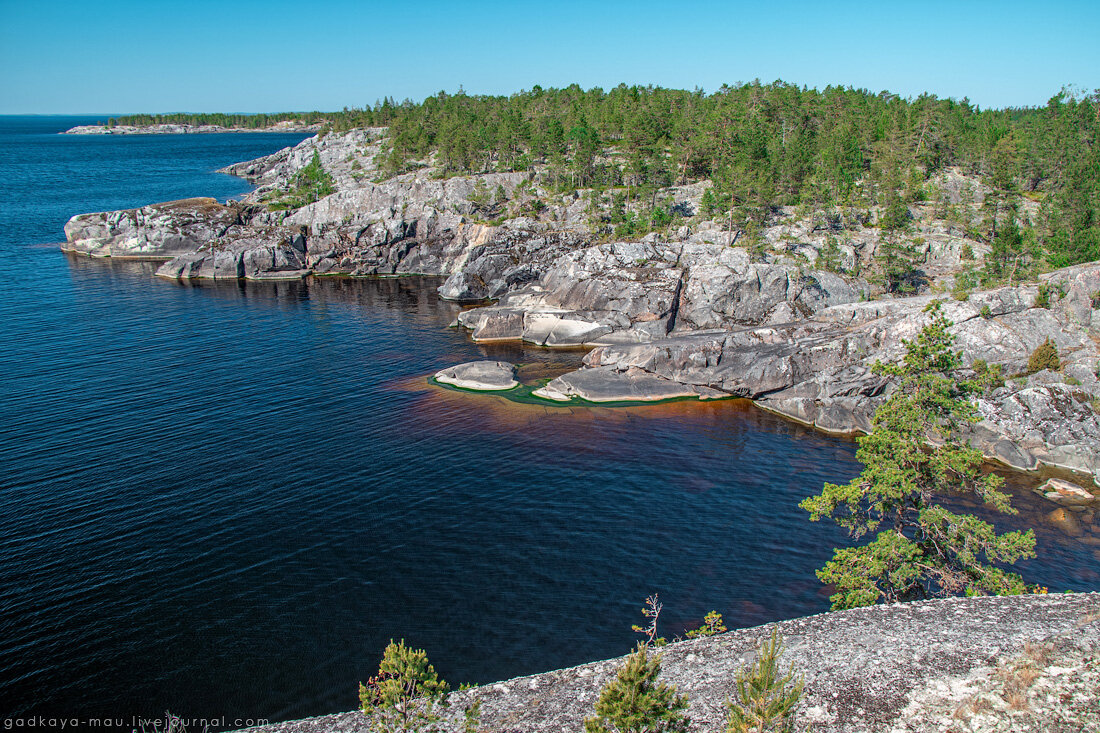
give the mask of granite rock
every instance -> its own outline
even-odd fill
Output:
[[[481,391],[494,391],[507,390],[516,387],[519,383],[515,378],[515,367],[512,363],[497,361],[476,361],[461,364],[441,370],[434,375],[436,381],[465,389]]]

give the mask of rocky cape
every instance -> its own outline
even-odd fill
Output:
[[[1042,275],[1040,282],[946,297],[930,291],[949,289],[967,257],[983,258],[989,248],[920,204],[910,207],[913,227],[922,237],[924,295],[888,298],[856,273],[869,269],[883,240],[868,223],[782,211],[771,221],[753,253],[737,245],[737,235],[696,213],[707,183],[677,186],[662,192],[683,215],[679,228],[631,242],[600,242],[582,191],[560,196],[542,186],[539,171],[440,178],[429,159],[418,170],[382,180],[376,167],[387,130],[376,128],[314,137],[272,155],[225,168],[258,186],[240,202],[194,199],[73,217],[66,225],[64,249],[89,256],[163,260],[156,274],[169,279],[278,279],[320,275],[348,276],[421,274],[446,276],[440,297],[476,304],[457,319],[476,341],[521,340],[547,347],[590,347],[583,369],[556,378],[535,393],[550,400],[608,401],[727,396],[749,397],[763,408],[830,432],[867,431],[874,411],[894,386],[871,371],[875,361],[895,362],[928,319],[926,305],[940,299],[967,364],[979,359],[1000,366],[1009,379],[977,403],[982,419],[971,431],[970,441],[992,459],[1025,471],[1048,465],[1100,481],[1100,262]],[[265,204],[285,193],[316,153],[336,192],[293,211],[277,211]],[[959,206],[980,206],[983,188],[955,171],[940,173],[937,185]],[[1057,346],[1061,370],[1027,374],[1028,355],[1047,339]],[[837,265],[824,266],[829,247]]]
[[[785,651],[780,661],[805,679],[804,694],[793,715],[794,730],[824,733],[891,733],[937,731],[1037,731],[1065,733],[1094,730],[1100,721],[1100,594],[959,598],[870,607],[794,619],[705,638],[676,642],[661,649],[661,679],[689,697],[690,731],[724,731],[727,701],[734,694],[736,673],[753,660],[760,645],[776,629],[783,635]],[[480,730],[489,733],[528,733],[583,730],[601,690],[625,660],[621,658],[501,682],[454,693],[441,731],[462,731],[462,711],[476,700],[481,704]],[[251,728],[258,733],[344,733],[373,730],[371,720],[359,711]]]

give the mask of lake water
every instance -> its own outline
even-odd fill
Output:
[[[735,401],[622,408],[543,407],[430,387],[425,376],[462,360],[498,358],[521,362],[528,381],[577,365],[581,353],[474,343],[449,325],[458,308],[435,297],[438,281],[427,278],[181,285],[153,278],[154,265],[66,257],[56,246],[69,215],[199,195],[238,197],[248,185],[214,169],[295,143],[301,135],[237,134],[193,136],[75,137],[54,135],[83,118],[0,118],[0,320],[4,325],[0,390],[0,715],[163,716],[285,719],[355,708],[357,682],[370,676],[391,637],[423,647],[446,680],[481,683],[626,653],[644,597],[657,591],[665,605],[662,633],[675,635],[715,608],[734,628],[827,610],[828,594],[813,575],[845,537],[833,525],[809,522],[796,503],[828,481],[843,481],[858,472],[852,441],[823,436]],[[1041,559],[1022,566],[1026,579],[1061,589],[1100,590],[1097,528],[1071,536],[1043,519],[1053,506],[1026,492],[1033,479],[1015,477],[1021,516],[1001,526],[1037,525]]]

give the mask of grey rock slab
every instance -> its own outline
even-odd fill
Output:
[[[538,396],[559,401],[577,398],[592,402],[653,401],[687,397],[707,399],[729,396],[716,390],[678,383],[638,369],[619,371],[613,368],[605,367],[578,370],[558,377],[533,393]]]
[[[471,330],[471,336],[474,341],[483,342],[510,340],[520,340],[523,334],[525,313],[522,309],[499,307],[488,307],[464,311],[458,315],[457,321],[460,325]]]
[[[441,370],[434,375],[437,381],[465,389],[484,391],[494,391],[507,390],[518,386],[519,382],[514,378],[515,372],[515,366],[511,363],[499,361],[476,361],[461,364]]]
[[[611,332],[612,328],[604,324],[583,319],[576,314],[568,311],[558,312],[535,311],[524,314],[522,337],[524,341],[548,347],[576,346],[585,344]]]

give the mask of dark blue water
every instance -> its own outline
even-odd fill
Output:
[[[81,120],[0,117],[0,321],[4,326],[0,389],[0,712],[7,716],[162,716],[284,719],[355,708],[357,682],[368,677],[391,636],[425,648],[443,676],[454,683],[489,681],[624,653],[644,597],[658,591],[665,604],[662,633],[676,634],[715,608],[735,627],[827,610],[827,593],[813,575],[844,537],[834,526],[810,523],[796,503],[828,481],[843,481],[858,471],[851,442],[817,434],[735,402],[604,409],[546,408],[431,388],[424,376],[455,362],[488,357],[524,362],[528,379],[576,364],[580,354],[475,344],[448,327],[457,309],[437,299],[433,280],[313,280],[299,283],[184,286],[153,278],[154,265],[68,258],[54,246],[69,215],[197,195],[239,196],[248,186],[213,170],[297,142],[298,135],[70,137],[51,134]],[[1100,589],[1095,531],[1071,537],[1041,520],[1052,507],[1024,492],[1016,501],[1026,511],[1006,527],[1038,522],[1043,560],[1024,567],[1028,579],[1059,589]]]

